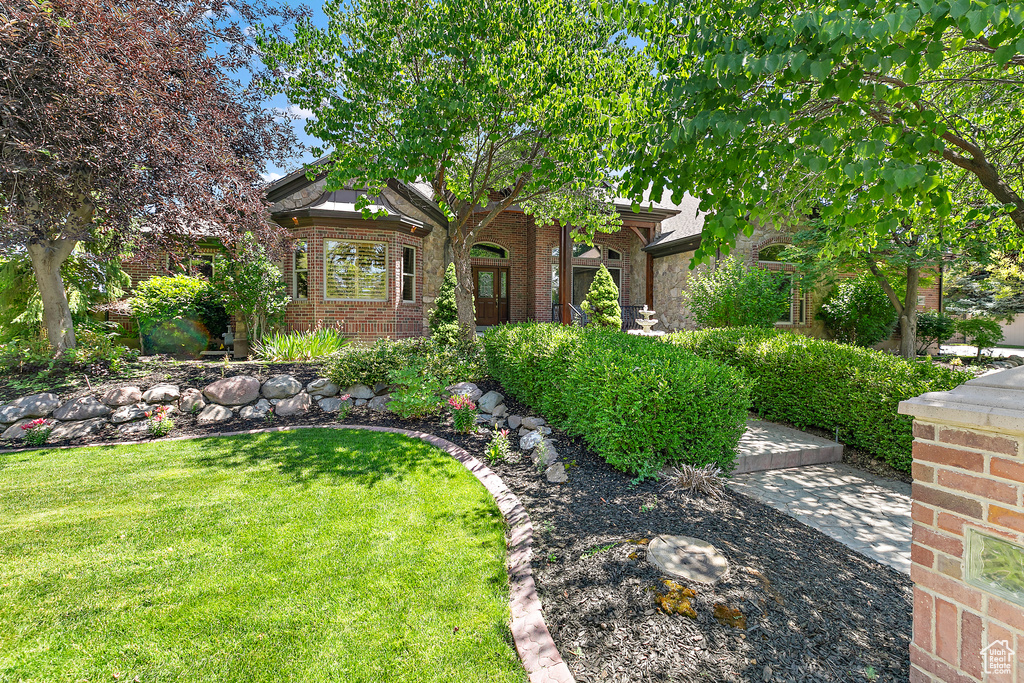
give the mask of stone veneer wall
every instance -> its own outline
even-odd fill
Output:
[[[911,682],[994,681],[1024,683],[1024,590],[1018,603],[973,580],[968,556],[975,531],[1016,544],[1024,556],[1024,367],[981,376],[949,392],[930,393],[900,404],[900,413],[914,415],[913,476],[913,536],[911,576],[915,584]],[[987,647],[994,656],[1004,643],[1017,654],[1010,658],[1008,673],[993,674],[994,663],[986,662],[983,653]],[[1024,576],[1024,568],[1018,568],[1018,580]]]

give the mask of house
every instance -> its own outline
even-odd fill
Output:
[[[285,315],[285,327],[296,331],[322,324],[335,325],[349,338],[370,340],[382,337],[407,338],[428,334],[428,316],[439,290],[450,251],[444,214],[431,199],[430,186],[392,181],[371,202],[377,218],[365,218],[355,205],[362,192],[352,187],[328,192],[323,177],[311,181],[301,169],[272,183],[267,189],[271,219],[289,231],[292,241],[282,267],[291,300]],[[629,201],[615,201],[623,226],[616,232],[596,235],[593,245],[573,242],[569,226],[538,224],[514,204],[478,235],[471,251],[477,327],[528,320],[569,322],[580,315],[579,308],[600,265],[606,266],[620,290],[620,303],[627,328],[642,305],[654,309],[661,328],[671,331],[690,328],[684,297],[693,253],[700,243],[703,218],[696,199],[687,196],[680,205],[653,201],[636,212]],[[754,265],[774,270],[793,271],[794,267],[778,259],[790,235],[773,229],[759,229],[750,237],[740,236],[734,252]],[[825,332],[813,314],[825,293],[794,290],[790,311],[778,324],[803,334],[821,336]],[[170,271],[171,260],[165,257],[125,265],[134,281]],[[209,273],[217,245],[203,243],[185,261],[194,273]],[[921,308],[936,307],[938,293],[934,288],[922,291]]]

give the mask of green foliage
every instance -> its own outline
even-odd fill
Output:
[[[870,347],[891,337],[897,318],[897,311],[871,274],[857,277],[841,280],[826,297],[817,314],[818,318],[824,322],[827,330],[836,340],[864,347]]]
[[[167,435],[175,428],[175,424],[173,420],[170,416],[171,406],[159,406],[154,409],[145,413],[147,420],[148,431],[150,435],[159,438]]]
[[[707,358],[723,362],[746,372],[751,380],[753,408],[761,418],[791,423],[800,428],[813,427],[835,432],[844,443],[872,454],[900,471],[910,471],[912,437],[912,418],[897,413],[898,403],[926,392],[949,390],[972,378],[972,374],[925,363],[913,362],[882,352],[815,339],[785,332],[750,328],[675,333],[667,337],[668,341]]]
[[[598,270],[588,291],[586,298],[582,303],[581,307],[589,318],[589,324],[600,328],[621,329],[621,309],[619,305],[619,292],[606,267],[603,263]]]
[[[378,382],[388,382],[392,371],[415,362],[422,362],[425,372],[435,377],[445,386],[462,381],[472,381],[486,376],[485,362],[479,343],[449,347],[441,346],[431,338],[416,338],[399,340],[377,339],[372,345],[366,346],[353,345],[333,355],[327,364],[327,376],[341,387],[347,387],[360,382],[371,387]]]
[[[47,420],[43,418],[39,418],[21,426],[23,433],[23,440],[25,444],[31,447],[38,447],[44,445],[53,429],[53,425]]]
[[[234,254],[217,258],[214,267],[214,285],[224,298],[227,311],[242,318],[246,326],[246,332],[249,342],[262,340],[283,318],[286,307],[290,301],[280,268],[270,259],[264,246],[256,241],[252,234],[246,233]]]
[[[404,418],[421,417],[437,413],[440,409],[442,385],[436,377],[426,371],[423,359],[415,358],[407,364],[393,369],[389,375],[390,383],[397,387],[391,392],[391,400],[388,405],[389,409]]]
[[[692,274],[687,283],[686,301],[692,318],[699,327],[721,327],[750,326],[771,328],[780,320],[790,306],[791,296],[790,283],[786,275],[757,267],[751,268],[735,257],[729,257],[717,263],[715,268],[702,267]]]
[[[445,275],[435,300],[435,306],[429,314],[429,324],[432,338],[442,346],[451,347],[461,343],[459,329],[455,290],[457,283],[457,277],[454,263],[450,263],[446,269]]]
[[[512,452],[508,429],[499,429],[496,425],[492,432],[492,436],[485,452],[487,460],[491,463],[507,461],[511,458]]]
[[[252,343],[252,349],[258,358],[273,361],[301,361],[321,359],[336,353],[348,346],[349,342],[338,329],[318,325],[313,330],[286,332],[273,332]]]
[[[993,348],[1003,341],[1004,335],[999,321],[993,318],[982,316],[977,316],[961,320],[957,320],[955,324],[955,331],[964,336],[968,344],[977,347],[977,357],[980,358],[984,350]]]
[[[745,428],[746,411],[749,407],[749,388],[740,373],[669,344],[609,330],[587,330],[552,324],[518,324],[493,328],[484,336],[484,346],[491,372],[513,396],[542,413],[552,423],[581,438],[614,467],[644,477],[653,476],[667,461],[702,465],[714,462],[727,472],[734,466],[735,448]]]
[[[453,427],[457,432],[469,434],[473,429],[476,423],[477,411],[477,405],[465,395],[460,394],[456,394],[449,397],[447,401],[447,405],[452,415]]]
[[[226,323],[227,318],[221,296],[206,279],[184,275],[151,277],[139,283],[130,302],[131,312],[138,322],[144,350],[153,353],[191,353],[195,355],[207,348],[212,334],[211,327],[215,330]]]
[[[1021,252],[1010,255],[992,254],[991,262],[987,263],[958,258],[950,267],[944,288],[945,309],[951,313],[970,316],[975,315],[1012,316],[1024,312],[1024,263]]]
[[[955,333],[955,319],[937,311],[927,310],[918,313],[917,322],[917,352],[922,355],[932,346],[938,347],[948,341]]]

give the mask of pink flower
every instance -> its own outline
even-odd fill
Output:
[[[350,394],[345,394],[340,396],[340,400],[345,401],[349,400],[351,398]]]
[[[33,429],[47,426],[48,424],[47,420],[43,418],[39,418],[28,423],[21,425],[21,429],[26,430],[31,430]]]

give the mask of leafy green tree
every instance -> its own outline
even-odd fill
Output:
[[[939,347],[950,339],[956,332],[955,324],[956,320],[938,311],[924,311],[919,314],[917,334],[918,344],[918,353],[923,354],[932,346]]]
[[[477,235],[514,203],[532,215],[540,225],[558,220],[573,225],[580,235],[592,237],[595,231],[615,231],[621,223],[607,189],[615,185],[614,165],[607,155],[614,135],[608,116],[627,121],[636,112],[650,77],[650,69],[625,42],[618,25],[593,16],[585,3],[569,0],[441,0],[419,4],[382,0],[331,0],[325,5],[326,29],[300,23],[292,41],[262,39],[264,62],[278,73],[277,86],[296,105],[313,112],[305,131],[322,140],[329,153],[327,190],[350,185],[367,189],[362,207],[392,179],[427,182],[449,221],[441,226],[448,238],[457,274],[456,299],[461,334],[468,339],[473,335],[474,314],[470,250]]]
[[[222,297],[206,279],[185,275],[151,277],[139,283],[129,303],[133,317],[137,320],[140,337],[140,346],[144,352],[159,353],[186,353],[197,354],[207,348],[210,338],[221,333],[226,327],[228,320]]]
[[[1024,237],[1024,177],[1019,172],[1024,146],[1024,107],[1020,86],[1024,70],[1024,6],[1019,2],[980,2],[976,0],[842,0],[826,4],[780,0],[662,0],[653,6],[643,0],[608,1],[605,8],[645,41],[659,77],[650,102],[648,125],[620,128],[628,195],[638,197],[649,190],[658,197],[663,187],[700,197],[706,216],[699,260],[730,249],[737,236],[759,226],[815,215],[830,232],[828,250],[849,256],[869,253],[895,235],[897,240],[916,232],[919,247],[930,240],[959,252],[961,239],[982,239],[1009,249]]]
[[[1008,317],[1024,313],[1024,264],[1021,260],[1021,252],[1009,254],[994,253],[987,263],[969,259],[958,259],[951,266],[945,288],[946,309],[953,313],[972,316],[977,315],[989,315],[999,317]]]
[[[429,315],[429,324],[432,338],[440,345],[450,347],[458,344],[460,340],[456,294],[457,282],[455,264],[451,262],[446,269],[444,279],[439,289],[435,304]]]
[[[1001,325],[997,319],[984,316],[977,316],[957,321],[955,325],[956,331],[964,336],[968,344],[977,347],[977,358],[980,359],[984,350],[994,347],[1000,343],[1004,337]]]
[[[700,266],[688,279],[685,299],[692,320],[701,328],[746,326],[772,328],[782,317],[791,304],[791,280],[783,274],[760,268],[750,268],[734,256],[721,259],[714,267]]]
[[[622,315],[619,303],[619,292],[607,268],[602,264],[595,275],[587,294],[586,298],[582,303],[581,307],[589,318],[589,324],[604,328],[620,329],[622,324]]]
[[[826,327],[836,340],[864,347],[870,347],[891,337],[898,313],[889,299],[872,275],[863,275],[858,277],[840,280],[825,299],[817,314],[818,318],[825,322]]]
[[[246,327],[247,338],[250,342],[262,340],[283,318],[286,307],[290,300],[281,270],[270,257],[266,248],[250,233],[242,239],[240,246],[235,253],[220,257],[215,261],[213,283],[224,298],[227,312],[241,317]]]

